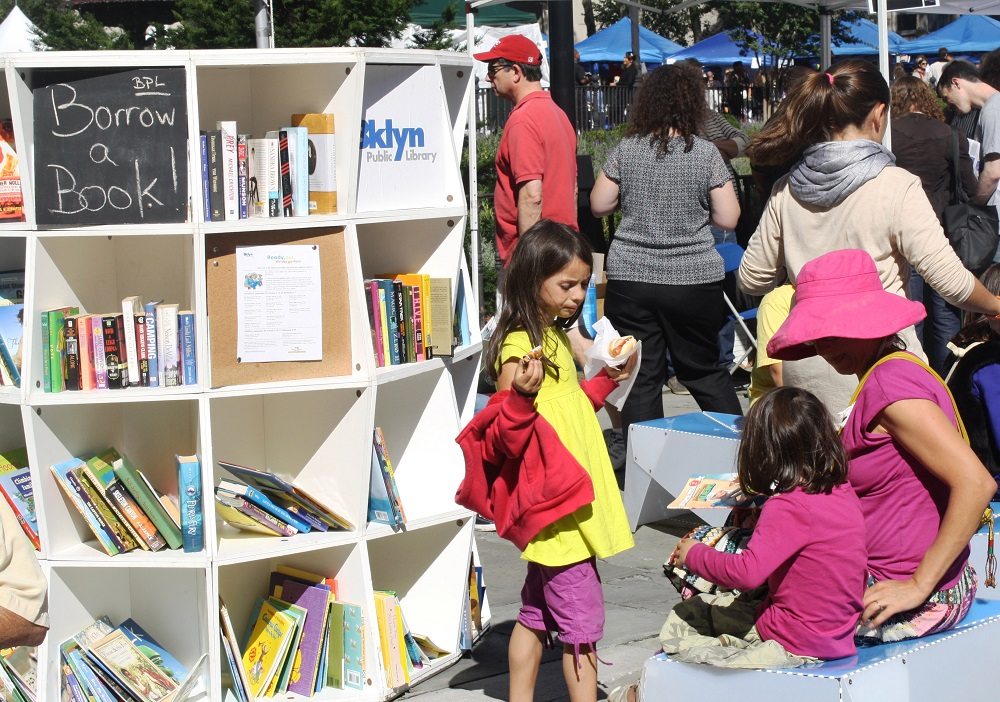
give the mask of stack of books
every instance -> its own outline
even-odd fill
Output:
[[[365,296],[377,366],[382,367],[427,360],[435,356],[451,356],[453,331],[451,295],[452,280],[448,278],[433,278],[426,274],[398,274],[379,277],[365,280]]]
[[[36,550],[40,550],[40,544],[34,496],[26,448],[22,447],[0,453],[0,493],[11,508],[22,529],[34,546]]]
[[[17,647],[19,648],[0,649],[0,696],[9,702],[36,702],[37,654],[36,649],[27,647]]]
[[[274,536],[291,536],[312,531],[349,530],[355,527],[343,516],[341,511],[325,505],[292,482],[265,470],[250,468],[223,461],[218,461],[219,466],[244,482],[222,479],[215,489],[216,510],[226,523],[238,530]]]
[[[132,700],[140,702],[182,702],[189,697],[201,676],[201,669],[208,657],[204,654],[189,670],[132,619],[128,619],[115,628],[107,617],[102,617],[60,645],[63,694],[61,698],[81,702],[93,700]]]
[[[369,488],[368,521],[387,524],[397,531],[405,530],[406,518],[395,478],[395,474],[381,427],[376,427],[374,431]]]
[[[24,270],[0,271],[0,385],[20,387],[21,353],[21,344],[23,333]]]
[[[182,548],[189,553],[203,550],[203,531],[200,492],[200,467],[196,456],[177,456],[179,493],[185,496],[181,505],[176,496],[160,494],[143,473],[135,468],[126,457],[113,448],[109,448],[99,454],[85,458],[76,458],[51,466],[51,470],[61,488],[82,516],[104,550],[111,556],[134,550],[153,551]]]
[[[197,384],[196,324],[193,311],[179,309],[179,304],[160,301],[143,302],[137,295],[122,299],[122,312],[82,314],[77,306],[41,311],[41,331],[43,386],[45,393],[67,390],[123,389],[130,387],[172,387]]]
[[[292,125],[269,131],[261,139],[239,133],[237,121],[218,121],[215,129],[200,133],[201,148],[202,194],[205,221],[230,221],[242,219],[333,214],[337,212],[337,199],[334,115],[329,113],[292,114]]]
[[[364,630],[361,607],[338,600],[335,579],[284,565],[270,574],[268,596],[257,599],[242,645],[236,640],[225,604],[220,602],[222,641],[227,664],[222,667],[225,683],[241,702],[259,697],[290,693],[311,697],[325,687],[364,690],[363,646]]]

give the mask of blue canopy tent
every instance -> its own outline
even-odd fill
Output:
[[[577,43],[575,47],[580,54],[580,62],[621,62],[625,53],[632,50],[631,23],[629,17],[625,17],[614,24]],[[643,63],[662,64],[666,57],[684,47],[640,25],[639,30],[639,42],[640,58]]]
[[[955,21],[935,31],[901,45],[899,52],[909,54],[934,54],[941,47],[946,47],[954,54],[965,53],[988,52],[1000,47],[1000,23],[989,16],[969,14],[962,15]]]
[[[836,40],[832,42],[832,52],[836,57],[857,56],[869,56],[878,54],[878,25],[868,19],[860,18],[855,22],[848,25],[845,29],[850,41],[841,42]],[[900,47],[905,41],[898,33],[888,32],[889,54],[901,54]]]
[[[741,61],[752,67],[757,67],[757,59],[753,53],[737,45],[727,32],[721,32],[694,44],[671,55],[667,63],[673,63],[693,58],[703,65],[730,65],[734,62]]]

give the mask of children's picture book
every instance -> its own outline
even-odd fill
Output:
[[[0,360],[4,365],[11,377],[14,385],[20,386],[21,356],[21,343],[23,335],[23,304],[18,303],[0,304],[0,346]]]
[[[278,674],[293,635],[296,622],[293,617],[280,610],[270,601],[262,599],[258,602],[257,612],[245,642],[242,663],[246,672],[248,687],[252,697],[261,696],[267,689],[273,677]]]
[[[89,649],[138,699],[150,702],[158,702],[173,697],[173,693],[177,690],[178,684],[168,676],[138,648],[133,644],[128,635],[119,630],[115,630],[89,645]]]
[[[26,448],[22,448],[0,453],[0,493],[13,511],[22,529],[37,550],[40,548],[35,504]]]
[[[19,158],[16,150],[13,123],[11,119],[2,119],[0,123],[0,219],[24,220]]]
[[[246,670],[242,661],[243,656],[225,603],[220,597],[219,603],[220,613],[221,634],[227,645],[227,650],[231,652],[233,659],[231,667],[234,672],[234,685],[237,689],[237,697],[248,702],[253,702],[254,698],[250,691]]]
[[[704,475],[691,477],[675,499],[668,505],[668,509],[697,509],[746,507],[755,504],[755,498],[744,493],[735,474]]]

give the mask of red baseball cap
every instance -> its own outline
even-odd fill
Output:
[[[541,51],[533,41],[522,35],[516,34],[510,34],[502,37],[492,48],[485,52],[474,54],[474,58],[479,61],[487,62],[497,59],[504,59],[516,63],[531,65],[541,65],[542,59]]]

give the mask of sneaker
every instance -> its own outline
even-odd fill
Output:
[[[680,395],[691,395],[690,391],[678,380],[676,376],[670,376],[667,381],[667,387],[673,394]]]
[[[477,515],[475,519],[475,525],[474,527],[476,531],[485,532],[496,532],[496,527],[495,523],[479,515]]]

